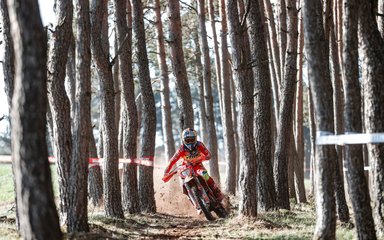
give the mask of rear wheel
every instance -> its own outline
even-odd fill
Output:
[[[215,220],[215,219],[204,203],[201,196],[198,191],[198,190],[194,185],[191,190],[191,195],[192,193],[195,200],[196,198],[198,206],[202,211],[207,219],[211,221]]]

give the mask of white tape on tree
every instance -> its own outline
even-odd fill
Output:
[[[366,133],[362,134],[354,133],[348,133],[340,135],[333,135],[332,133],[323,131],[319,131],[317,134],[316,143],[316,145],[336,145],[357,144],[379,143],[384,143],[384,133]]]

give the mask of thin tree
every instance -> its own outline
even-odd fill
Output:
[[[137,140],[138,128],[137,107],[135,101],[135,87],[133,78],[132,57],[132,9],[130,1],[120,0],[115,0],[116,20],[118,40],[118,45],[120,50],[118,58],[120,67],[119,76],[122,92],[122,101],[126,108],[127,127],[123,129],[123,155],[125,159],[135,160],[137,157]],[[133,161],[132,163],[124,164],[122,181],[123,189],[123,207],[130,213],[137,213],[140,211],[139,204],[138,190],[137,173],[137,166]]]
[[[139,83],[142,99],[142,128],[141,144],[140,155],[141,159],[147,160],[153,164],[155,151],[156,123],[156,113],[155,102],[151,82],[148,62],[145,31],[143,13],[143,8],[141,0],[132,0],[133,18],[133,29],[137,40],[137,54]],[[141,165],[139,168],[139,190],[140,208],[142,212],[147,212],[152,213],[156,212],[156,207],[154,195],[153,176],[153,166],[147,166]]]
[[[288,182],[288,173],[287,171],[289,155],[290,137],[292,132],[293,114],[292,108],[294,100],[296,81],[297,69],[296,65],[297,61],[298,26],[296,3],[296,0],[287,0],[288,18],[288,44],[285,62],[284,78],[283,79],[281,93],[281,105],[280,109],[276,145],[274,167],[274,175],[276,188],[277,208],[290,209],[289,201]]]
[[[90,38],[90,31],[89,0],[80,0],[75,2],[75,11],[77,22],[76,28],[77,38],[82,41],[76,41],[76,90],[73,133],[73,146],[72,159],[70,171],[70,186],[68,226],[68,232],[85,232],[89,231],[87,202],[88,190],[88,176],[89,150],[91,114],[90,110],[91,94],[91,73],[90,69],[91,61]]]
[[[358,70],[358,39],[357,35],[358,27],[358,20],[356,17],[358,13],[358,0],[344,0],[343,35],[343,58],[345,106],[344,110],[345,120],[345,132],[362,132],[361,104],[361,94]],[[349,192],[350,193],[358,237],[360,239],[376,239],[375,229],[367,181],[366,182],[364,171],[363,150],[361,145],[345,145],[345,155],[347,171],[346,174],[348,182]]]
[[[260,7],[258,1],[249,1],[248,4],[249,12],[248,10],[247,22],[249,26],[248,32],[250,41],[253,71],[255,83],[254,90],[257,94],[255,98],[255,108],[254,128],[257,163],[257,195],[259,209],[268,210],[274,209],[275,205],[276,195],[273,176],[272,153],[270,146],[272,145],[271,123],[272,113],[271,98],[272,100],[271,80],[269,68],[267,42],[266,41],[264,24],[260,15]]]
[[[378,0],[378,28],[380,32],[382,37],[384,38],[384,0]]]
[[[303,66],[304,44],[304,35],[303,20],[301,16],[299,23],[299,42],[298,63],[298,67],[299,71],[297,80],[298,78],[296,93],[296,115],[295,120],[296,124],[295,137],[295,144],[297,156],[294,159],[295,185],[296,195],[297,201],[303,203],[307,202],[304,183],[304,146],[303,123]]]
[[[100,85],[101,90],[102,112],[103,120],[101,120],[103,137],[103,155],[104,159],[103,172],[103,176],[105,176],[103,185],[104,189],[104,204],[106,216],[111,217],[124,218],[122,207],[119,173],[118,168],[118,144],[115,114],[114,93],[112,70],[112,66],[109,61],[108,23],[107,19],[108,15],[108,7],[107,9],[108,0],[93,0],[91,6],[91,45],[93,58],[99,71]]]
[[[226,7],[228,19],[230,36],[232,47],[232,67],[237,90],[237,100],[239,103],[239,132],[240,158],[240,198],[239,209],[241,215],[256,217],[257,215],[257,202],[256,198],[257,194],[256,187],[257,176],[256,161],[256,154],[253,130],[254,112],[249,110],[254,108],[253,86],[254,86],[253,78],[249,78],[249,74],[248,59],[245,58],[246,54],[245,51],[251,51],[244,47],[244,39],[246,31],[244,27],[239,21],[239,16],[237,4],[237,1],[233,0],[228,0]]]
[[[210,169],[210,173],[217,183],[221,182],[220,181],[220,176],[218,162],[218,150],[216,128],[215,123],[215,119],[213,107],[213,99],[211,81],[212,76],[211,69],[211,62],[209,54],[209,49],[207,37],[207,33],[205,23],[206,19],[205,14],[205,0],[198,0],[199,8],[198,12],[199,16],[200,41],[201,43],[201,51],[203,55],[203,69],[204,87],[205,97],[206,111],[206,115],[208,135],[208,141],[207,145],[210,150],[211,154],[211,159],[209,162]]]
[[[172,129],[171,107],[170,100],[170,94],[169,83],[168,68],[166,60],[166,54],[164,42],[165,38],[164,36],[163,25],[161,18],[161,9],[160,0],[155,0],[156,17],[157,37],[158,61],[160,66],[161,74],[161,92],[162,112],[163,134],[165,151],[165,155],[167,159],[171,159],[175,150],[175,144]]]
[[[360,1],[358,17],[359,16],[358,34],[359,38],[359,43],[362,55],[362,73],[364,93],[364,111],[365,128],[368,133],[377,133],[384,132],[384,108],[381,106],[384,101],[384,94],[381,90],[384,83],[384,41],[378,30],[372,6],[373,1]],[[372,196],[373,200],[374,216],[377,231],[380,237],[384,232],[384,195],[382,194],[384,191],[384,144],[368,144],[369,157],[371,160],[370,165],[372,168],[373,190]]]
[[[180,6],[179,0],[169,0],[168,3],[169,32],[169,36],[168,40],[170,47],[170,51],[172,66],[173,73],[176,79],[176,89],[178,105],[180,112],[179,121],[181,129],[194,126],[194,115],[192,109],[192,99],[187,74],[184,58],[184,54],[182,46],[182,31],[181,27]]]
[[[15,60],[15,77],[14,92],[12,102],[12,158],[14,162],[14,170],[16,185],[16,190],[21,236],[25,239],[61,239],[62,235],[59,223],[59,219],[54,200],[51,175],[49,166],[46,140],[47,80],[46,70],[47,52],[47,41],[40,17],[38,1],[28,0],[9,0],[8,5],[12,36],[14,42]]]
[[[287,47],[287,35],[288,31],[287,26],[287,9],[286,0],[282,0],[280,1],[279,16],[279,24],[280,30],[279,28],[280,57],[280,61],[281,75],[280,80],[283,81],[285,74],[285,66]]]
[[[307,54],[309,77],[314,105],[317,133],[325,134],[334,132],[333,110],[332,89],[332,85],[330,77],[328,56],[324,50],[329,46],[327,41],[325,41],[324,29],[322,23],[322,8],[319,0],[304,0],[304,33],[306,37],[305,46],[305,50]],[[316,202],[317,218],[314,236],[314,239],[335,239],[335,224],[336,226],[334,183],[334,165],[337,158],[335,147],[331,145],[316,145],[315,174],[316,194],[315,192]]]
[[[54,33],[50,39],[48,58],[48,96],[53,122],[53,132],[55,147],[54,147],[57,164],[57,169],[59,182],[60,204],[60,216],[63,223],[67,222],[68,209],[69,205],[70,166],[72,159],[72,144],[71,121],[70,102],[65,89],[65,84],[66,68],[64,67],[67,63],[69,46],[71,41],[72,33],[72,25],[73,7],[71,1],[67,1],[57,0],[55,9],[56,15],[56,24]]]
[[[232,81],[231,75],[230,64],[230,56],[228,50],[228,42],[227,37],[228,33],[227,18],[225,6],[225,0],[220,1],[221,28],[221,32],[220,36],[221,42],[221,68],[222,90],[222,98],[223,104],[221,117],[223,122],[224,142],[226,169],[226,174],[225,188],[227,193],[235,195],[237,182],[236,179],[236,161],[237,151],[235,143],[235,134],[233,121],[232,116],[231,90],[230,86]]]

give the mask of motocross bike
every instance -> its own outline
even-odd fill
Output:
[[[189,199],[198,211],[201,210],[204,214],[207,219],[211,221],[215,219],[210,211],[214,211],[219,218],[226,218],[228,214],[222,205],[220,201],[217,200],[213,192],[209,187],[205,180],[199,175],[195,171],[191,163],[186,163],[185,165],[181,165],[177,167],[166,175],[163,179],[164,182],[168,182],[176,173],[183,179],[183,191],[187,194]]]

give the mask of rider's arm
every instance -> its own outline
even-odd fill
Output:
[[[172,168],[177,162],[181,157],[182,153],[180,150],[181,149],[178,149],[170,160],[168,165],[165,170],[164,175],[168,174]]]
[[[200,153],[201,152],[205,159],[203,160],[210,160],[211,158],[211,154],[210,152],[201,141],[199,145],[198,145]]]

